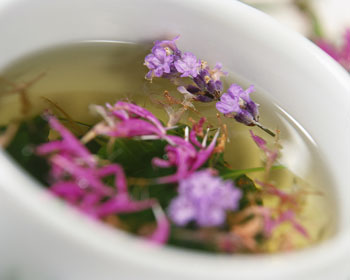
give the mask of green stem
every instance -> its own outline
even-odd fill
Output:
[[[265,171],[265,167],[254,167],[256,168],[251,168],[236,170],[232,171],[222,175],[223,178],[226,179],[234,177],[234,178],[248,173],[256,172],[260,172]],[[276,165],[271,167],[271,170],[278,170],[283,169],[286,167],[282,165]]]
[[[265,127],[261,124],[258,122],[254,122],[254,124],[265,132],[269,134],[270,136],[274,137],[277,135],[269,129]]]

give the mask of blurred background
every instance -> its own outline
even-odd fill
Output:
[[[263,11],[273,17],[284,25],[297,31],[315,42],[336,60],[348,71],[350,71],[350,0],[240,0],[243,2]]]
[[[307,15],[307,11],[303,11],[302,7],[308,6],[312,11],[322,26],[323,35],[330,40],[336,40],[342,37],[345,29],[350,27],[350,0],[242,0],[242,1],[263,11],[269,14],[279,21],[283,24],[290,27],[307,36],[312,35],[312,23],[310,19],[310,15]]]

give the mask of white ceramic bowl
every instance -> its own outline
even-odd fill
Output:
[[[134,41],[157,38],[166,33],[181,34],[180,46],[212,61],[223,61],[228,69],[235,69],[236,74],[246,79],[270,94],[271,99],[295,118],[312,135],[327,162],[335,182],[334,188],[339,209],[339,228],[336,235],[326,242],[312,248],[287,254],[244,256],[218,256],[204,255],[167,248],[156,248],[122,233],[102,226],[65,207],[45,194],[38,185],[12,162],[4,152],[0,150],[0,278],[41,280],[144,279],[192,279],[261,279],[318,279],[349,279],[350,245],[350,187],[348,175],[350,168],[350,84],[348,74],[310,42],[291,31],[287,30],[266,15],[233,0],[161,0],[126,0],[14,0],[0,2],[0,68],[28,52],[60,43],[90,39]]]

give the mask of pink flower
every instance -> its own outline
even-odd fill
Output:
[[[201,128],[203,124],[204,120],[200,120],[198,124],[194,125],[194,129],[189,133],[189,139],[184,139],[180,137],[176,136],[168,136],[168,139],[172,144],[167,145],[165,149],[166,149],[168,159],[166,160],[158,158],[153,158],[153,165],[163,168],[175,166],[177,170],[174,174],[169,176],[158,178],[158,183],[167,183],[176,182],[189,176],[198,169],[206,162],[213,152],[216,144],[216,142],[219,132],[216,133],[211,142],[207,147],[204,140],[202,144],[200,144],[195,135],[197,132],[194,133],[193,130],[197,129],[196,125]],[[207,137],[205,135],[205,140]]]
[[[38,147],[37,153],[41,155],[51,155],[49,161],[52,170],[51,173],[53,183],[50,189],[55,194],[89,215],[96,218],[101,218],[107,215],[128,212],[134,212],[146,209],[151,207],[156,202],[151,199],[140,201],[136,201],[131,198],[128,192],[127,181],[123,170],[121,166],[117,164],[111,164],[100,167],[94,157],[82,143],[53,116],[48,116],[49,123],[52,128],[59,132],[62,138],[57,140],[46,143]],[[114,182],[113,186],[106,185],[103,180],[109,176],[114,176]],[[140,110],[139,114],[147,118],[147,112]],[[131,111],[136,112],[138,108],[131,107]]]
[[[147,136],[147,137],[151,136],[157,139],[166,138],[166,129],[158,119],[148,110],[139,106],[128,102],[119,101],[113,105],[106,104],[106,108],[101,106],[95,106],[95,110],[103,116],[104,120],[93,127],[84,137],[84,142],[87,142],[97,135],[104,135],[119,138],[127,138]]]

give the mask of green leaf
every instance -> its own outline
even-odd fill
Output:
[[[254,168],[241,169],[233,170],[227,169],[221,172],[221,177],[223,177],[225,179],[235,179],[240,176],[246,174],[254,172],[263,172],[265,171],[265,167],[256,167]],[[286,167],[282,165],[276,165],[271,167],[271,170],[276,170],[283,169]]]
[[[16,162],[35,178],[43,184],[45,184],[47,180],[47,175],[49,170],[49,166],[45,158],[40,157],[35,154],[35,150],[37,146],[48,141],[49,128],[48,123],[40,116],[38,116],[33,119],[23,121],[18,130],[15,136],[10,143],[6,149],[6,150],[13,158]]]
[[[122,165],[127,177],[146,178],[154,178],[168,175],[175,171],[173,168],[165,169],[167,168],[157,168],[152,165],[152,159],[155,157],[163,158],[165,153],[164,149],[167,143],[163,140],[146,140],[124,139],[116,139],[113,146],[110,150],[107,143],[100,148],[98,155],[102,158],[118,164]]]

